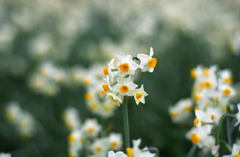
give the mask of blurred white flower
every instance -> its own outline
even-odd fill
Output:
[[[7,153],[0,153],[0,157],[11,157],[11,154]]]
[[[233,143],[232,152],[230,155],[225,155],[222,157],[239,157],[240,155],[240,143],[238,140],[234,145]]]

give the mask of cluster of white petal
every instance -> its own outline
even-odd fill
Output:
[[[53,96],[57,94],[59,90],[59,85],[60,85],[66,82],[67,78],[66,71],[63,69],[58,67],[51,62],[43,62],[36,71],[37,72],[34,72],[30,78],[29,83],[30,87],[35,90],[41,93],[51,96]]]
[[[219,121],[223,115],[227,112],[227,108],[230,103],[231,99],[237,94],[232,84],[233,80],[232,76],[231,71],[227,70],[218,70],[217,66],[206,67],[198,66],[191,70],[191,75],[193,79],[194,77],[194,82],[192,94],[192,98],[180,100],[177,104],[169,108],[169,112],[174,123],[182,123],[187,122],[191,115],[191,111],[195,110],[194,111],[195,118],[193,121],[194,126],[185,136],[194,144],[206,152],[211,151],[216,155],[218,152],[218,143],[216,143],[216,137],[212,133],[214,128],[219,125]],[[237,126],[240,123],[236,123]]]
[[[87,104],[87,108],[92,112],[95,114],[104,118],[107,118],[113,115],[117,105],[116,104],[110,97],[106,97],[106,93],[102,88],[102,83],[104,78],[104,74],[102,72],[103,65],[95,65],[87,69],[77,68],[77,67],[72,70],[72,80],[77,83],[82,83],[86,88],[86,92],[84,96]]]
[[[182,123],[186,122],[187,118],[188,119],[192,112],[193,107],[193,103],[191,99],[192,98],[188,98],[186,99],[182,99],[175,104],[175,105],[170,107],[169,110],[169,112],[173,122],[178,123]]]
[[[6,110],[6,116],[9,122],[10,122],[16,126],[18,130],[21,135],[22,136],[27,138],[32,136],[35,135],[36,131],[36,123],[34,119],[31,114],[23,110],[17,102],[10,102],[8,106],[7,106],[5,110]]]
[[[102,85],[102,89],[106,92],[107,96],[111,97],[118,105],[122,103],[125,96],[134,96],[137,105],[141,102],[141,103],[145,103],[145,98],[148,94],[144,91],[144,88],[142,84],[140,88],[138,88],[138,85],[134,83],[134,80],[138,70],[142,71],[143,72],[153,72],[154,68],[155,68],[157,63],[157,59],[153,57],[153,50],[154,49],[150,48],[150,53],[149,55],[143,54],[139,54],[135,57],[130,56],[132,55],[120,56],[116,57],[111,60],[108,65],[103,68],[103,72],[105,76],[105,81]]]
[[[108,157],[154,157],[155,155],[155,154],[150,152],[148,148],[146,147],[142,149],[140,149],[141,140],[139,139],[137,140],[133,140],[133,148],[127,148],[127,154],[126,154],[123,152],[114,152],[112,151],[108,152]]]
[[[68,107],[64,112],[63,115],[63,119],[66,126],[69,130],[75,130],[79,128],[80,128],[81,124],[81,121],[80,121],[78,112],[76,108],[72,107]]]
[[[87,119],[81,126],[76,129],[72,129],[72,130],[68,138],[69,146],[69,156],[71,157],[75,157],[79,156],[81,150],[85,149],[85,151],[89,152],[88,155],[92,157],[96,156],[97,157],[104,157],[106,156],[108,151],[111,150],[118,150],[121,148],[122,144],[122,138],[121,134],[115,133],[111,133],[107,136],[102,137],[100,133],[102,129],[102,128],[95,119]]]
[[[214,127],[218,125],[219,121],[223,114],[227,112],[227,106],[229,105],[230,101],[235,95],[235,90],[232,85],[233,79],[231,72],[228,70],[218,70],[217,66],[205,67],[199,66],[191,71],[191,75],[195,80],[193,88],[192,98],[195,103],[195,118],[193,122],[194,126],[187,134],[187,138],[189,138],[192,142],[192,143],[197,145],[204,150],[212,150],[218,147],[215,138],[212,134]]]

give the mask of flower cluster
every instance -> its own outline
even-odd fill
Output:
[[[15,125],[22,136],[28,138],[28,137],[32,137],[35,133],[36,132],[35,127],[35,121],[31,114],[21,109],[21,108],[17,102],[12,102],[7,106],[6,111],[6,117],[8,120],[10,122]]]
[[[66,125],[70,130],[71,132],[69,136],[68,135],[69,149],[69,157],[76,157],[84,151],[88,152],[87,154],[92,157],[104,157],[106,156],[108,151],[111,150],[118,150],[121,148],[122,144],[122,138],[121,134],[114,133],[110,133],[109,136],[103,135],[102,126],[98,123],[96,119],[87,119],[82,125],[78,114],[78,113],[76,109],[72,107],[70,107],[65,110],[63,118]]]
[[[212,150],[212,152],[217,153],[216,149],[219,148],[216,135],[213,132],[219,124],[221,117],[227,112],[227,108],[229,104],[231,99],[235,96],[235,90],[232,85],[233,79],[230,70],[218,70],[217,66],[205,67],[199,66],[192,70],[191,71],[191,76],[195,79],[192,94],[192,99],[186,99],[181,101],[175,106],[170,108],[170,114],[174,122],[182,122],[187,121],[191,114],[189,113],[194,106],[195,118],[193,122],[194,127],[186,134],[187,138],[191,140],[192,143],[196,145],[203,150],[206,151]]]
[[[81,125],[77,109],[73,107],[70,107],[66,109],[63,114],[63,119],[66,126],[69,130],[75,130],[81,127],[79,126]]]
[[[95,119],[87,119],[83,124],[82,126],[77,129],[72,130],[68,138],[69,144],[69,157],[76,157],[80,154],[80,150],[84,150],[83,149],[89,153],[91,157],[104,157],[106,156],[108,151],[111,150],[118,150],[121,148],[122,144],[122,139],[121,134],[113,133],[112,133],[108,136],[100,137],[100,132],[102,128]]]
[[[208,68],[199,66],[191,71],[191,75],[195,80],[193,91],[192,98],[196,105],[195,108],[195,118],[193,122],[194,126],[187,134],[187,136],[192,142],[194,144],[198,145],[198,147],[207,150],[211,150],[217,147],[216,144],[216,137],[212,135],[213,129],[218,125],[219,121],[223,114],[227,112],[227,106],[235,94],[235,90],[232,86],[233,79],[230,70],[224,70],[218,71],[217,66],[212,66]]]
[[[63,70],[65,69],[62,69],[54,65],[53,63],[49,62],[43,62],[38,69],[32,76],[30,79],[29,83],[31,88],[41,93],[51,96],[56,95],[59,90],[59,84],[63,84],[66,79],[66,71]]]
[[[150,152],[148,148],[146,147],[142,149],[139,148],[141,143],[141,140],[139,139],[137,140],[133,140],[133,148],[127,148],[126,150],[127,154],[123,153],[125,152],[119,152],[121,151],[114,153],[116,152],[111,151],[108,153],[108,157],[155,157],[155,154]]]
[[[198,67],[194,69],[191,71],[191,75],[195,80],[195,82],[193,88],[193,92],[192,96],[194,101],[199,109],[203,109],[209,106],[213,106],[217,104],[221,106],[219,106],[223,111],[226,109],[226,106],[230,99],[235,95],[235,91],[231,84],[232,84],[233,80],[232,73],[228,70],[224,70],[218,71],[217,67],[216,66],[212,66],[208,68],[206,67],[198,66]]]
[[[103,82],[104,76],[101,70],[103,66],[99,65],[95,65],[93,66],[87,70],[77,68],[73,69],[72,73],[72,77],[75,82],[81,82],[86,88],[86,92],[84,96],[87,104],[87,107],[91,112],[104,118],[107,118],[113,115],[117,105],[116,104],[110,97],[105,97],[106,93],[105,92],[102,88],[101,83]]]
[[[108,66],[104,66],[103,71],[103,72],[105,76],[104,84],[102,84],[102,88],[107,94],[109,96],[119,104],[123,102],[124,95],[125,96],[134,96],[135,100],[138,105],[141,101],[141,103],[145,103],[145,98],[148,94],[144,91],[144,88],[142,84],[140,88],[136,88],[139,86],[133,82],[137,71],[139,69],[143,72],[153,72],[153,71],[157,64],[157,59],[153,57],[153,50],[154,49],[150,48],[150,53],[149,55],[143,54],[138,54],[137,57],[132,57],[131,55],[123,56],[119,56],[113,59],[109,62]]]
[[[192,102],[191,98],[186,98],[188,99],[183,99],[178,102],[173,106],[170,107],[169,110],[170,115],[173,121],[173,122],[178,123],[182,123],[186,122],[186,121],[189,117],[191,115],[193,106],[193,102]]]

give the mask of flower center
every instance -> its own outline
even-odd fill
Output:
[[[153,59],[149,59],[148,62],[148,67],[153,69],[154,68],[155,68],[157,63],[157,59],[155,58],[151,58]]]
[[[204,87],[206,88],[210,88],[212,85],[213,84],[209,81],[205,81],[203,84]]]
[[[130,68],[129,64],[128,63],[124,63],[120,65],[119,68],[120,71],[125,73],[128,72],[129,72]]]
[[[136,93],[136,98],[137,100],[141,99],[143,95],[140,93]]]
[[[108,69],[107,65],[106,67],[105,65],[103,68],[103,73],[104,75],[108,75],[109,74]]]
[[[112,141],[114,142],[111,142],[111,147],[113,148],[117,148],[118,147],[118,143],[116,141]]]
[[[94,128],[90,127],[88,128],[87,129],[87,133],[92,134],[94,132]]]
[[[91,93],[86,93],[84,96],[85,99],[88,100],[92,99],[92,97],[93,97]]]
[[[132,147],[131,149],[129,146],[126,150],[128,157],[133,157],[134,155]]]
[[[69,143],[70,142],[74,142],[76,139],[74,135],[70,135],[68,138]]]
[[[90,109],[95,110],[97,108],[97,104],[90,104]]]
[[[98,146],[95,147],[96,152],[101,152],[102,151],[102,147]]]
[[[238,155],[235,155],[235,157],[240,157],[240,154],[236,154]]]
[[[105,106],[103,110],[106,114],[107,113],[110,112],[111,108],[107,106]]]
[[[192,78],[196,78],[197,74],[195,69],[192,69],[190,73]]]
[[[89,85],[90,83],[89,79],[85,78],[82,80],[84,85]]]
[[[75,157],[75,155],[71,153],[70,155],[69,153],[69,157]]]
[[[200,142],[200,138],[197,134],[193,133],[190,138],[191,138],[192,143],[194,144],[198,144]]]
[[[209,69],[208,68],[204,68],[203,70],[203,74],[206,76],[210,75],[209,74]]]
[[[122,85],[120,88],[120,92],[125,93],[126,93],[130,90],[129,89],[127,85]]]
[[[217,117],[213,114],[211,114],[211,118],[210,116],[211,120],[215,120],[216,118]]]
[[[228,89],[224,89],[223,93],[225,96],[229,96],[231,94],[231,90],[227,88]]]
[[[102,87],[105,92],[109,91],[110,89],[108,85],[107,84],[103,84]]]
[[[183,110],[185,111],[183,112],[187,112],[191,111],[192,107],[190,106],[186,106],[188,105],[184,106]]]
[[[198,123],[199,125],[200,120],[197,118],[195,118],[193,122],[195,128],[196,126],[197,128]]]
[[[170,115],[172,118],[175,118],[180,114],[176,111],[172,111],[171,110]]]
[[[233,79],[230,75],[228,78],[227,76],[224,80],[225,83],[230,84],[233,82]]]
[[[199,101],[201,97],[200,94],[196,93],[194,94],[194,98],[193,98],[195,102]]]

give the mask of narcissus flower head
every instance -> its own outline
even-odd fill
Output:
[[[143,103],[145,102],[144,98],[148,94],[144,91],[143,86],[140,88],[138,88],[138,85],[134,83],[134,80],[138,70],[144,72],[153,72],[154,69],[157,63],[157,59],[152,57],[153,55],[153,50],[151,47],[150,51],[150,55],[140,54],[137,55],[137,57],[132,57],[131,55],[121,56],[116,57],[111,60],[108,65],[104,67],[103,72],[105,76],[104,82],[102,85],[102,90],[107,93],[105,95],[109,96],[119,104],[122,103],[125,96],[134,96],[135,100],[138,105],[140,101],[141,102]]]

